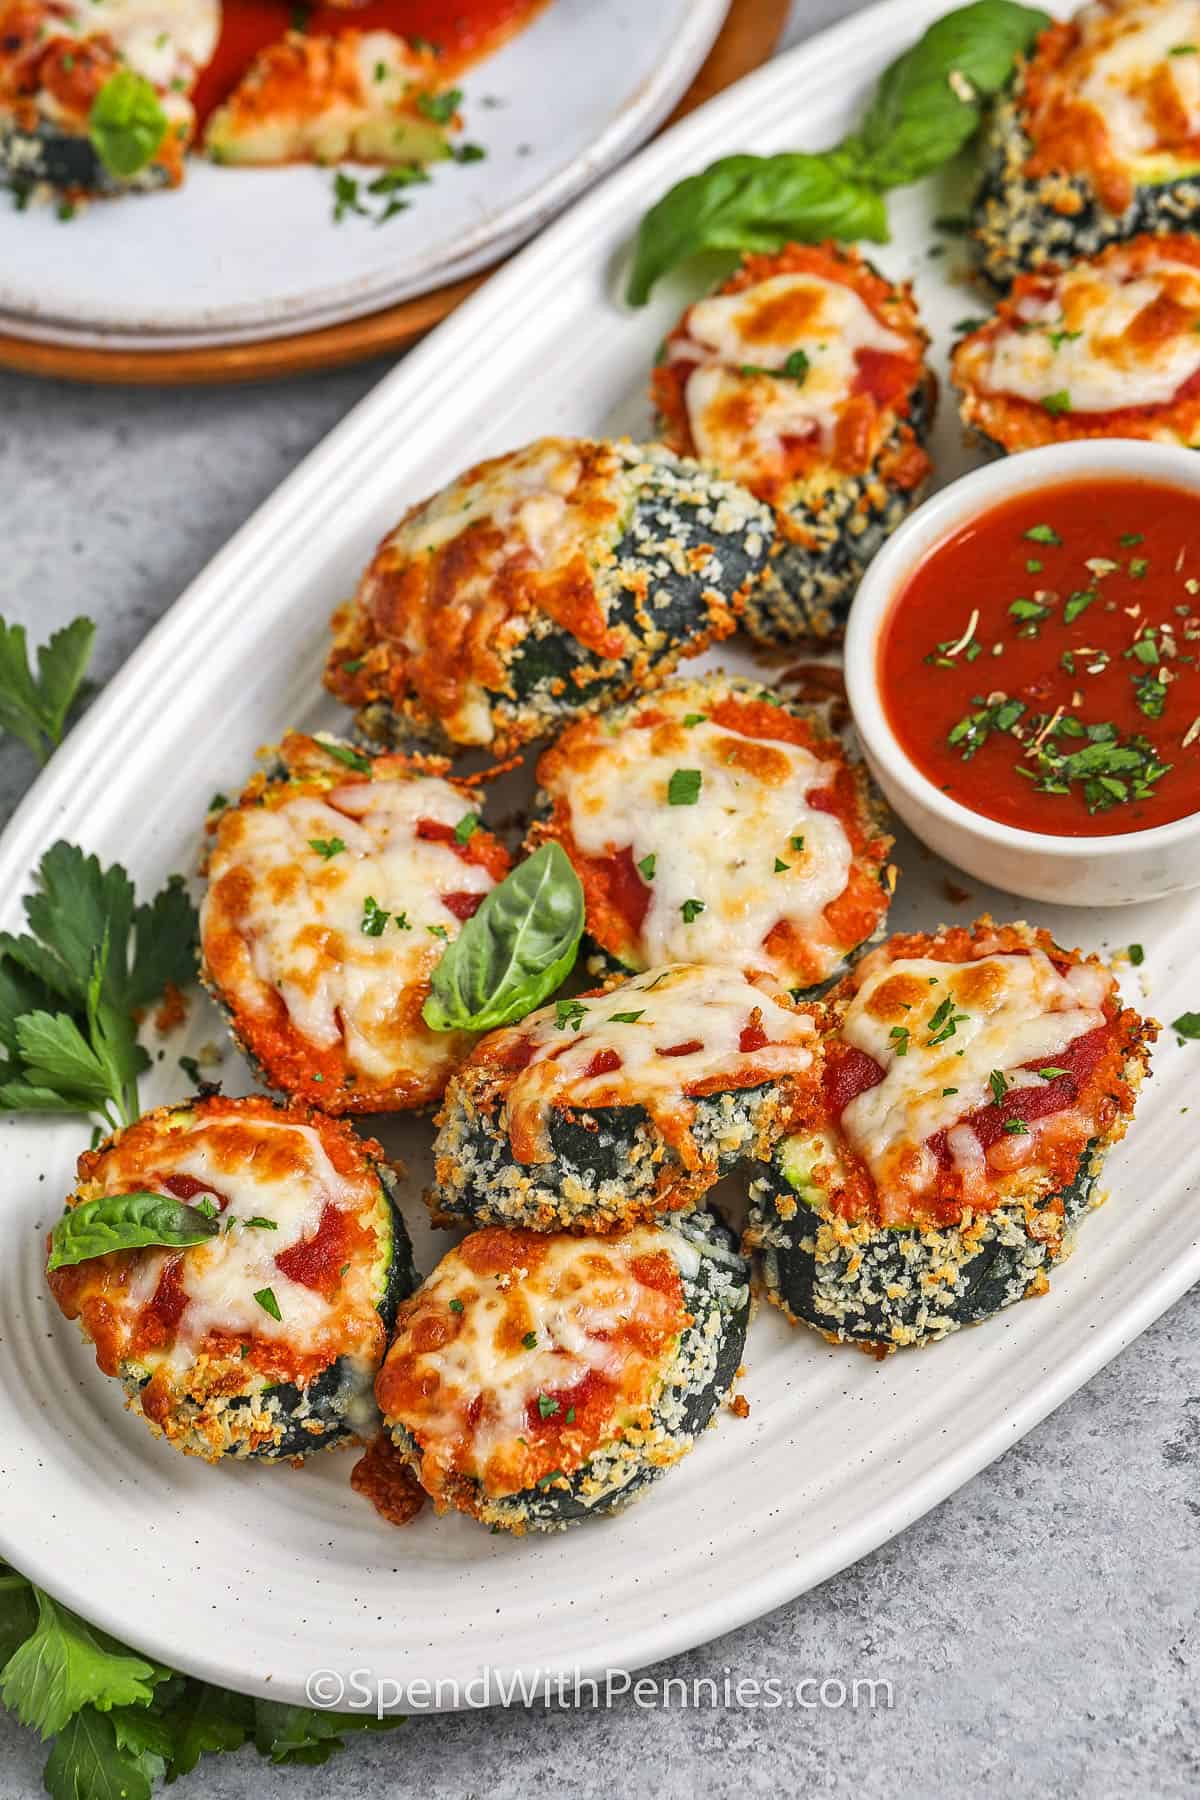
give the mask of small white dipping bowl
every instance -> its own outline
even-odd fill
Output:
[[[985,817],[949,797],[915,767],[889,725],[879,689],[880,642],[895,601],[924,557],[963,527],[1008,500],[1062,484],[1121,477],[1171,485],[1200,495],[1200,453],[1126,438],[1068,442],[1011,455],[961,477],[921,505],[893,535],[868,568],[852,606],[845,640],[845,668],[849,702],[870,769],[893,809],[916,836],[947,861],[981,881],[1027,898],[1069,905],[1116,906],[1142,902],[1200,886],[1200,812],[1158,827],[1118,835],[1067,837],[1022,830]],[[970,610],[970,595],[963,595],[964,613]]]

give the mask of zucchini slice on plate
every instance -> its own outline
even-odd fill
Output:
[[[408,513],[381,544],[350,605],[337,614],[325,685],[352,708],[366,737],[385,742],[429,740],[442,747],[480,746],[501,755],[584,714],[658,683],[679,661],[733,631],[736,611],[765,563],[773,535],[772,513],[744,490],[655,445],[548,438],[478,465]]]
[[[676,964],[552,1005],[484,1038],[450,1083],[439,1115],[431,1209],[438,1221],[516,1225],[537,1229],[615,1229],[696,1207],[716,1181],[746,1158],[765,1157],[819,1084],[819,1013],[729,968]]]
[[[571,726],[539,762],[534,844],[553,839],[562,844],[584,888],[594,973],[635,972],[681,960],[727,965],[767,976],[783,989],[812,990],[840,972],[847,958],[882,928],[889,902],[886,860],[891,842],[881,823],[885,811],[861,764],[853,763],[813,709],[789,703],[754,681],[716,674],[697,681],[672,681],[651,696]]]
[[[66,1317],[78,1319],[103,1372],[123,1382],[130,1406],[177,1449],[206,1458],[295,1458],[371,1429],[375,1416],[371,1390],[399,1303],[416,1285],[407,1233],[391,1198],[393,1178],[378,1144],[356,1137],[349,1126],[303,1107],[282,1108],[263,1098],[208,1098],[151,1112],[79,1158],[78,1186],[67,1202],[69,1212],[108,1196],[148,1194],[172,1197],[203,1220],[211,1234],[185,1247],[119,1248],[50,1269],[47,1282]]]
[[[766,643],[840,635],[862,570],[919,499],[931,467],[925,448],[937,389],[924,360],[927,341],[908,285],[891,283],[853,249],[791,244],[775,255],[749,255],[721,289],[689,307],[666,340],[651,382],[664,442],[739,481],[774,509],[779,535],[765,576],[748,598],[743,621],[750,634]]]
[[[984,136],[981,179],[974,206],[973,241],[981,269],[995,285],[1005,288],[1022,272],[1093,256],[1107,244],[1147,232],[1186,233],[1200,228],[1200,138],[1195,125],[1200,97],[1200,9],[1195,0],[1106,0],[1082,7],[1071,20],[1050,25],[1009,93],[996,104]]]
[[[338,741],[291,733],[235,804],[215,815],[201,930],[205,979],[230,1019],[234,1036],[271,1085],[332,1113],[393,1111],[434,1102],[474,1041],[466,1032],[432,1032],[420,1017],[432,973],[442,954],[510,866],[504,846],[479,823],[479,789],[447,778],[446,761],[391,753],[370,757]]]
[[[959,341],[951,357],[964,425],[989,448],[1010,452],[1075,438],[1109,436],[1144,438],[1194,448],[1200,439],[1200,238],[1144,235],[1130,242],[1114,244],[1090,260],[1018,278],[1009,297],[998,304],[992,319]]]
[[[625,1506],[686,1453],[732,1387],[741,1361],[750,1307],[749,1270],[726,1227],[711,1214],[702,1213],[600,1239],[489,1228],[472,1233],[446,1255],[415,1295],[404,1304],[375,1390],[388,1432],[441,1513],[454,1509],[519,1535],[531,1529],[554,1529]]]
[[[221,163],[261,165],[305,161],[331,163],[347,159],[409,166],[448,158],[451,153],[446,127],[433,116],[440,109],[429,106],[440,84],[435,50],[416,50],[393,32],[347,30],[332,36],[293,31],[258,54],[235,89],[211,117],[205,133],[205,147],[212,159]]]
[[[220,0],[106,0],[71,6],[56,0],[0,0],[0,182],[26,191],[43,183],[71,195],[109,194],[179,185],[195,122],[189,94],[215,49],[221,25]]]
[[[974,927],[896,937],[863,959],[827,1001],[837,1027],[825,1044],[823,1112],[779,1145],[768,1172],[754,1182],[747,1246],[760,1250],[767,1294],[795,1321],[814,1326],[829,1338],[885,1349],[930,1342],[1047,1287],[1047,1270],[1068,1252],[1074,1223],[1096,1201],[1095,1186],[1104,1153],[1126,1130],[1156,1028],[1121,1006],[1112,975],[1098,960],[1060,949],[1045,931],[981,919]]]

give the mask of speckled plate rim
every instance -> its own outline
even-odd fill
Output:
[[[299,1701],[314,1665],[466,1683],[485,1665],[535,1682],[551,1670],[632,1669],[725,1632],[816,1584],[909,1524],[1042,1419],[1200,1276],[1195,1130],[1175,1117],[1192,1065],[1168,1048],[1134,1134],[1112,1157],[1115,1200],[1087,1225],[1088,1247],[1056,1273],[1053,1292],[935,1348],[880,1364],[788,1329],[774,1312],[755,1321],[748,1385],[751,1419],[723,1422],[656,1493],[626,1515],[552,1538],[497,1541],[454,1519],[377,1542],[363,1513],[337,1515],[357,1579],[313,1600],[308,1564],[293,1566],[280,1532],[328,1534],[319,1478],[303,1472],[243,1548],[209,1535],[205,1510],[267,1494],[280,1472],[183,1468],[118,1411],[39,1289],[35,1210],[25,1197],[26,1250],[0,1265],[0,1305],[8,1352],[0,1408],[0,1550],[62,1600],[174,1665],[243,1690]],[[535,342],[542,392],[510,396],[552,430],[569,402],[582,431],[613,415],[601,338],[641,367],[680,299],[676,288],[637,322],[620,315],[613,289],[630,220],[672,180],[726,148],[777,148],[793,139],[796,90],[805,92],[812,142],[842,123],[850,94],[942,7],[941,0],[890,0],[772,65],[680,126],[575,210],[480,293],[357,408],[226,547],[116,677],[18,811],[0,844],[4,926],[16,924],[17,896],[48,839],[65,832],[113,855],[115,829],[140,880],[157,880],[179,855],[181,792],[192,809],[245,750],[247,722],[214,703],[233,673],[245,682],[238,704],[299,713],[311,703],[323,647],[320,621],[398,504],[475,453],[490,454],[508,416],[489,417],[489,402]],[[1165,903],[1121,920],[1169,977],[1200,984],[1194,909]],[[14,1210],[24,1168],[61,1163],[62,1126],[6,1125]],[[144,1529],[122,1535],[106,1432],[120,1428]],[[939,906],[915,856],[897,897],[898,929],[910,905]],[[295,658],[274,672],[255,653],[284,622],[295,633]],[[250,1595],[203,1558],[213,1543],[254,1577]],[[26,1375],[54,1356],[62,1386],[38,1391]],[[1081,916],[1059,911],[1052,918],[1070,942]],[[424,450],[413,420],[424,420],[436,446]],[[147,760],[155,770],[153,804],[145,804]]]

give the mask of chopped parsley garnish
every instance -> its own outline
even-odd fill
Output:
[[[194,1057],[187,1055],[181,1055],[178,1059],[178,1064],[180,1068],[197,1090],[204,1085],[204,1079],[198,1061]]]
[[[1061,546],[1062,540],[1053,527],[1046,523],[1038,523],[1027,530],[1023,535],[1028,540],[1048,545]]]
[[[543,1420],[554,1416],[561,1410],[561,1403],[556,1399],[543,1393],[538,1396],[538,1412]]]
[[[1200,1040],[1200,1013],[1194,1012],[1185,1012],[1172,1021],[1171,1029],[1176,1032],[1180,1038],[1192,1041]]]
[[[910,1033],[908,1028],[903,1026],[893,1026],[889,1032],[889,1038],[895,1046],[895,1053],[897,1057],[902,1057],[908,1054]]]
[[[621,1012],[609,1016],[611,1022],[631,1024],[637,1022],[644,1014],[645,1008],[634,1011]]]
[[[791,865],[777,856],[774,862],[774,868],[773,872],[777,873],[789,871]]]
[[[1042,404],[1044,409],[1051,414],[1065,414],[1071,410],[1071,401],[1069,391],[1064,388],[1044,397]]]
[[[649,882],[654,879],[656,868],[656,853],[649,853],[637,862],[637,869],[645,881]]]
[[[281,1314],[278,1302],[273,1289],[268,1286],[256,1291],[252,1296],[260,1308],[275,1320],[281,1323]]]
[[[705,903],[701,900],[694,898],[689,898],[682,903],[680,910],[684,923],[690,923],[705,910]]]
[[[970,334],[982,328],[987,322],[985,318],[974,316],[967,316],[954,323],[952,329],[955,334]]]
[[[538,1479],[535,1485],[541,1491],[548,1489],[555,1481],[567,1479],[564,1471],[560,1468],[556,1468]]]
[[[1140,966],[1144,963],[1145,955],[1143,946],[1139,943],[1133,943],[1128,946],[1127,955],[1132,966]]]
[[[1029,1126],[1022,1120],[1013,1118],[1004,1121],[1003,1128],[1004,1132],[1010,1135],[1029,1135]]]
[[[573,1406],[568,1408],[564,1416],[565,1423],[570,1424],[575,1423],[576,1413],[576,1408]]]
[[[934,1046],[946,1041],[956,1033],[958,1024],[965,1022],[968,1016],[964,1013],[956,1013],[953,997],[949,995],[941,1001],[928,1021],[928,1046]]]
[[[344,841],[340,837],[336,836],[330,839],[309,839],[309,847],[313,850],[323,859],[328,860],[344,852],[347,847]]]
[[[796,349],[789,354],[780,368],[772,369],[761,365],[749,364],[741,365],[739,373],[744,377],[768,376],[772,378],[789,380],[803,386],[811,366],[809,356],[801,349]]]
[[[1149,560],[1143,557],[1129,559],[1128,572],[1133,579],[1142,579],[1149,568]]]
[[[1046,1081],[1051,1081],[1062,1077],[1068,1074],[1067,1069],[1057,1066],[1051,1065],[1037,1070],[1038,1077]]]
[[[1134,547],[1144,541],[1144,534],[1137,532],[1127,532],[1120,535],[1119,542],[1122,547]]]
[[[390,912],[381,908],[373,896],[367,896],[364,901],[364,907],[361,922],[361,929],[364,934],[374,938],[382,935],[391,916]]]
[[[955,1087],[944,1087],[942,1090],[942,1098],[956,1095],[960,1091]]]
[[[419,93],[416,98],[417,107],[423,116],[435,123],[444,125],[449,123],[458,109],[463,97],[462,89],[452,88],[437,94]]]
[[[454,828],[455,841],[460,845],[466,845],[481,826],[481,819],[477,813],[472,812],[463,816]]]
[[[534,1350],[537,1346],[537,1336],[536,1331],[532,1330],[523,1335],[522,1341],[523,1347],[528,1350]]]
[[[998,1070],[991,1070],[988,1079],[990,1088],[995,1102],[999,1103],[1008,1091],[1009,1083],[1003,1072]]]
[[[706,720],[707,715],[701,712],[694,712],[684,715],[682,722],[683,726],[690,728]]]
[[[1147,718],[1158,719],[1162,717],[1167,693],[1167,689],[1154,672],[1132,677],[1136,703],[1139,709]]]
[[[963,716],[950,730],[947,741],[951,747],[961,747],[962,760],[967,761],[973,757],[992,732],[1009,732],[1027,711],[1024,703],[1005,697],[991,705],[981,705],[981,709]]]
[[[276,1221],[260,1215],[256,1215],[240,1221],[245,1229],[253,1229],[277,1230],[278,1226]]]
[[[443,941],[448,941],[448,931],[445,926],[438,924],[431,924],[426,927],[428,933],[433,936]]]
[[[448,1303],[448,1307],[451,1312],[458,1314],[464,1313],[464,1303],[460,1298],[454,1297]]]
[[[668,785],[668,803],[673,806],[697,804],[702,784],[702,771],[694,769],[676,769],[671,774]]]
[[[805,845],[805,837],[801,835],[791,837],[790,842],[792,849],[798,853],[803,852]]]
[[[1091,588],[1072,592],[1065,603],[1063,611],[1063,624],[1070,625],[1076,621],[1098,597],[1097,591]]]
[[[372,764],[370,758],[351,746],[345,745],[323,737],[317,737],[316,741],[325,752],[336,760],[361,773],[372,773]]]
[[[211,1196],[205,1194],[195,1203],[196,1209],[206,1218],[211,1220],[218,1217],[218,1209]]]
[[[555,1023],[559,1030],[570,1028],[578,1032],[588,1009],[578,999],[570,999],[556,1001]]]

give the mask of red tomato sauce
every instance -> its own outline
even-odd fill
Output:
[[[882,699],[891,728],[916,767],[950,797],[983,816],[1038,833],[1098,837],[1139,831],[1187,816],[1200,808],[1200,495],[1161,483],[1118,479],[1063,484],[998,505],[931,551],[899,594],[884,628],[877,663]]]
[[[546,0],[374,0],[351,10],[323,4],[300,9],[288,0],[230,0],[222,9],[222,29],[214,56],[197,83],[193,101],[201,124],[240,81],[253,57],[295,27],[297,12],[305,14],[305,30],[312,34],[332,35],[347,29],[388,30],[407,38],[419,37],[437,46],[447,79],[492,50],[521,27]]]

